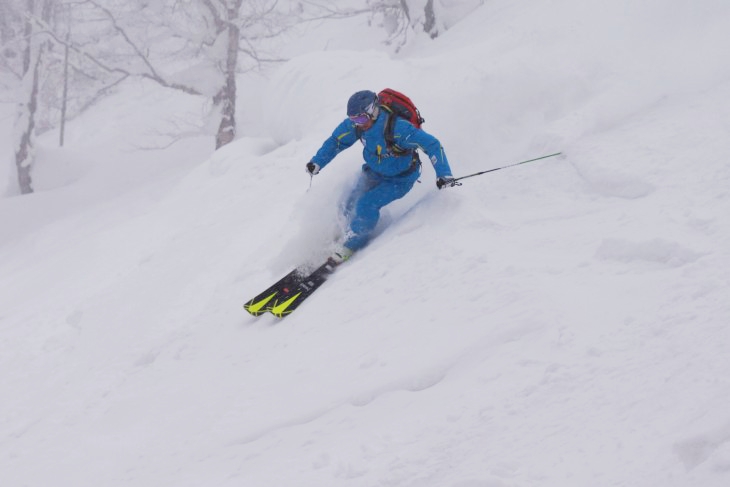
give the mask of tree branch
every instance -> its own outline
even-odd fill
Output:
[[[145,56],[141,52],[138,48],[134,47],[138,56],[142,58],[151,71],[150,73],[134,73],[125,69],[108,65],[74,44],[63,39],[58,36],[44,23],[38,19],[34,21],[45,30],[38,33],[45,34],[52,38],[59,45],[65,46],[81,55],[103,70],[109,73],[118,73],[125,77],[134,76],[139,76],[154,81],[164,87],[175,89],[193,95],[201,95],[199,91],[189,86],[177,83],[169,82],[160,76]],[[129,39],[123,29],[119,28],[119,31],[125,39]],[[112,18],[112,21],[117,29],[116,23]],[[95,2],[89,2],[95,5]],[[109,16],[112,13],[108,12]]]

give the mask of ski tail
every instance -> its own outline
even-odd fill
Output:
[[[282,318],[287,316],[300,306],[302,302],[321,286],[334,271],[337,266],[343,262],[342,257],[338,255],[339,259],[331,257],[323,264],[308,273],[300,267],[295,269],[261,293],[244,304],[244,309],[254,316],[259,316],[269,311],[277,317]]]
[[[269,303],[275,298],[278,293],[275,289],[271,294],[262,298],[257,300],[256,297],[244,305],[244,307],[251,315],[258,316],[264,313],[270,309]]]
[[[270,310],[279,296],[287,293],[298,285],[298,283],[302,276],[300,268],[296,268],[290,272],[261,293],[244,304],[244,309],[254,316],[258,316]]]
[[[287,316],[299,307],[305,299],[306,299],[320,287],[334,271],[338,264],[330,258],[322,265],[313,271],[307,276],[302,278],[296,287],[289,292],[281,293],[277,296],[274,303],[269,309],[271,313],[280,318]]]
[[[297,301],[303,293],[300,292],[291,297],[286,296],[282,296],[282,301],[277,300],[273,304],[268,310],[277,317],[282,318],[294,311],[299,304]]]

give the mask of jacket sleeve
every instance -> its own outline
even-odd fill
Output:
[[[395,143],[403,149],[420,149],[428,156],[434,168],[437,177],[443,177],[452,176],[451,170],[443,148],[439,140],[435,137],[422,130],[415,127],[407,121],[398,119],[396,122],[394,134]]]
[[[338,125],[330,137],[326,139],[321,147],[311,159],[311,161],[317,164],[322,168],[334,159],[336,155],[347,148],[351,147],[358,139],[355,126],[348,118]]]

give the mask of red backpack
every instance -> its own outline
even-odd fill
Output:
[[[394,139],[394,128],[396,116],[402,118],[408,121],[417,128],[421,127],[425,120],[410,98],[403,94],[390,88],[386,88],[377,95],[380,108],[386,112],[388,117],[385,124],[384,133],[384,137],[386,141],[386,149],[390,152],[397,155],[402,155],[411,152],[416,152],[413,150],[404,150],[397,146]],[[357,138],[361,138],[361,130],[358,126],[357,131]]]
[[[394,135],[394,128],[396,116],[402,118],[408,121],[417,128],[421,128],[421,126],[425,121],[411,99],[404,94],[389,88],[387,88],[378,93],[378,100],[380,105],[388,114],[384,131],[384,137],[386,141],[387,150],[397,155],[401,155],[412,151],[402,149],[396,145]]]
[[[410,98],[403,94],[389,88],[387,88],[378,93],[378,98],[379,104],[387,110],[391,114],[404,118],[417,128],[420,128],[425,121],[421,116],[419,111]]]

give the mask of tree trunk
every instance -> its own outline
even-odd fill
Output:
[[[425,14],[424,31],[434,40],[438,35],[438,29],[436,25],[436,17],[433,4],[435,0],[428,0],[426,4],[424,12]]]
[[[406,18],[407,23],[409,26],[411,22],[410,11],[407,1],[408,0],[400,0],[400,5],[403,12]]]
[[[32,42],[33,26],[31,17],[35,15],[35,0],[27,0],[26,5],[26,15],[24,27],[24,36],[26,44],[23,54],[22,73],[25,78],[30,69],[32,50]]]
[[[64,56],[63,88],[62,99],[61,114],[60,125],[59,146],[63,147],[64,143],[66,119],[68,94],[68,83],[69,53],[70,31],[66,36],[66,40]]]
[[[23,76],[21,86],[22,94],[25,98],[24,102],[20,105],[15,126],[16,135],[15,142],[15,160],[19,187],[21,194],[33,193],[31,173],[32,164],[34,159],[35,118],[38,107],[38,99],[40,68],[43,55],[43,44],[34,40],[31,19],[36,10],[35,0],[27,0],[27,18],[24,30],[26,37],[26,45],[23,55]]]
[[[236,0],[227,8],[227,19],[228,23],[227,30],[227,52],[225,70],[225,83],[215,98],[220,105],[221,109],[221,120],[216,137],[216,150],[234,140],[236,133],[236,122],[235,117],[236,113],[236,71],[237,67],[240,38],[240,30],[237,23],[242,0]]]
[[[19,133],[16,143],[15,159],[20,190],[22,194],[33,193],[31,174],[30,174],[34,156],[35,118],[38,106],[38,96],[40,68],[42,57],[42,47],[39,46],[35,53],[30,56],[35,57],[32,68],[23,79],[23,86],[26,87],[27,101],[20,108],[16,129]]]

